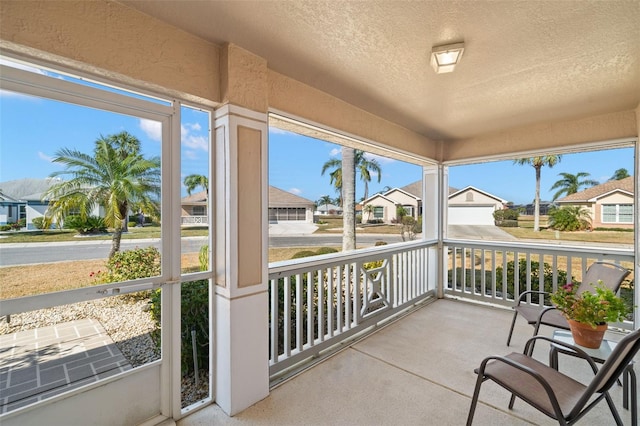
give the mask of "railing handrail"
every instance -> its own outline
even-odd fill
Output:
[[[629,248],[605,246],[572,245],[564,241],[556,243],[555,241],[550,240],[544,243],[511,241],[486,241],[455,239],[446,239],[442,241],[445,246],[450,245],[463,245],[469,247],[476,248],[491,247],[489,248],[499,247],[511,250],[516,249],[522,249],[532,251],[540,251],[542,250],[547,252],[564,254],[569,253],[599,255],[628,256],[634,256],[634,248]]]
[[[342,252],[332,253],[296,259],[287,260],[269,263],[269,278],[277,278],[282,272],[293,273],[300,269],[316,268],[333,265],[337,261],[342,262],[368,260],[377,256],[400,253],[412,249],[430,246],[435,244],[437,240],[415,240],[417,241],[393,243],[386,245],[359,249],[349,253]]]

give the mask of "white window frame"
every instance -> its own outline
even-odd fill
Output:
[[[634,224],[633,213],[633,204],[629,203],[618,203],[616,204],[602,204],[602,223],[621,224]],[[628,221],[621,221],[621,214],[620,210],[621,206],[629,206],[631,209],[631,219]],[[605,207],[611,208],[612,206],[615,210],[615,220],[611,221],[612,220],[605,220]],[[606,213],[608,216],[614,213]]]
[[[181,214],[181,184],[179,171],[181,167],[181,102],[177,100],[166,100],[150,94],[149,98],[158,98],[167,104],[156,103],[147,100],[27,71],[0,64],[0,88],[14,92],[76,105],[160,122],[162,127],[161,162],[161,254],[181,252],[180,218]],[[181,418],[191,407],[181,408],[180,321],[180,292],[182,283],[202,279],[209,279],[209,306],[212,306],[213,276],[212,267],[207,271],[188,274],[182,274],[180,256],[168,256],[162,258],[160,275],[148,278],[23,297],[2,301],[2,316],[109,297],[114,294],[122,294],[162,288],[161,359],[148,364],[152,365],[162,362],[162,377],[160,395],[163,413],[169,414],[175,419]],[[213,353],[214,343],[213,338],[210,342],[210,373],[209,396],[196,404],[202,407],[214,399],[213,376]],[[106,382],[120,379],[108,378],[96,382],[86,388],[100,387]],[[77,390],[44,400],[45,404],[55,399],[81,391]],[[210,312],[209,335],[213,337],[212,327],[214,312]],[[118,378],[135,374],[137,369],[121,373]],[[209,112],[211,121],[213,113],[207,108],[195,107]],[[210,159],[209,175],[214,176]],[[213,247],[212,235],[210,231],[209,246]],[[164,360],[168,357],[171,361],[170,365]],[[210,255],[210,266],[214,262]],[[214,147],[211,140],[210,150]]]

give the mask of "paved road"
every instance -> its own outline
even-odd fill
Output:
[[[106,259],[111,247],[111,240],[102,240],[100,241],[82,241],[47,243],[38,243],[0,244],[0,266],[9,266],[38,263],[44,263],[73,260]],[[122,250],[151,246],[160,247],[160,239],[140,239],[138,240],[122,240],[121,245]],[[182,242],[182,253],[197,252],[202,244],[206,244],[206,237],[184,238]]]
[[[11,266],[38,263],[44,263],[73,260],[106,259],[111,247],[111,240],[102,240],[100,241],[82,241],[47,243],[34,243],[0,244],[0,266]],[[274,235],[269,238],[270,247],[334,246],[343,244],[341,235]],[[356,245],[373,246],[376,241],[382,240],[390,243],[402,241],[399,235],[358,235]],[[182,253],[198,252],[201,246],[207,242],[206,237],[191,237],[182,239]],[[160,239],[141,239],[139,240],[122,240],[121,245],[122,250],[140,247],[154,246],[160,249]]]

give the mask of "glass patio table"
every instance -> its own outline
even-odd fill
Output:
[[[634,362],[632,360],[624,370],[623,379],[623,407],[629,410],[629,400],[631,403],[631,409],[632,425],[638,425],[638,417],[637,408],[638,410],[637,380],[633,366]],[[616,344],[616,342],[607,339],[603,339],[601,346],[597,349],[586,348],[575,344],[574,340],[570,331],[566,330],[555,330],[552,339],[577,346],[590,356],[595,363],[603,364],[607,360]],[[558,353],[561,353],[573,356],[577,356],[576,352],[564,347],[552,344],[550,351],[550,366],[557,370],[558,368]]]

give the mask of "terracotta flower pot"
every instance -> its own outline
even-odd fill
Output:
[[[568,321],[573,338],[576,344],[587,348],[598,349],[602,342],[605,333],[608,328],[608,324],[599,325],[594,329],[591,325],[568,319]]]

